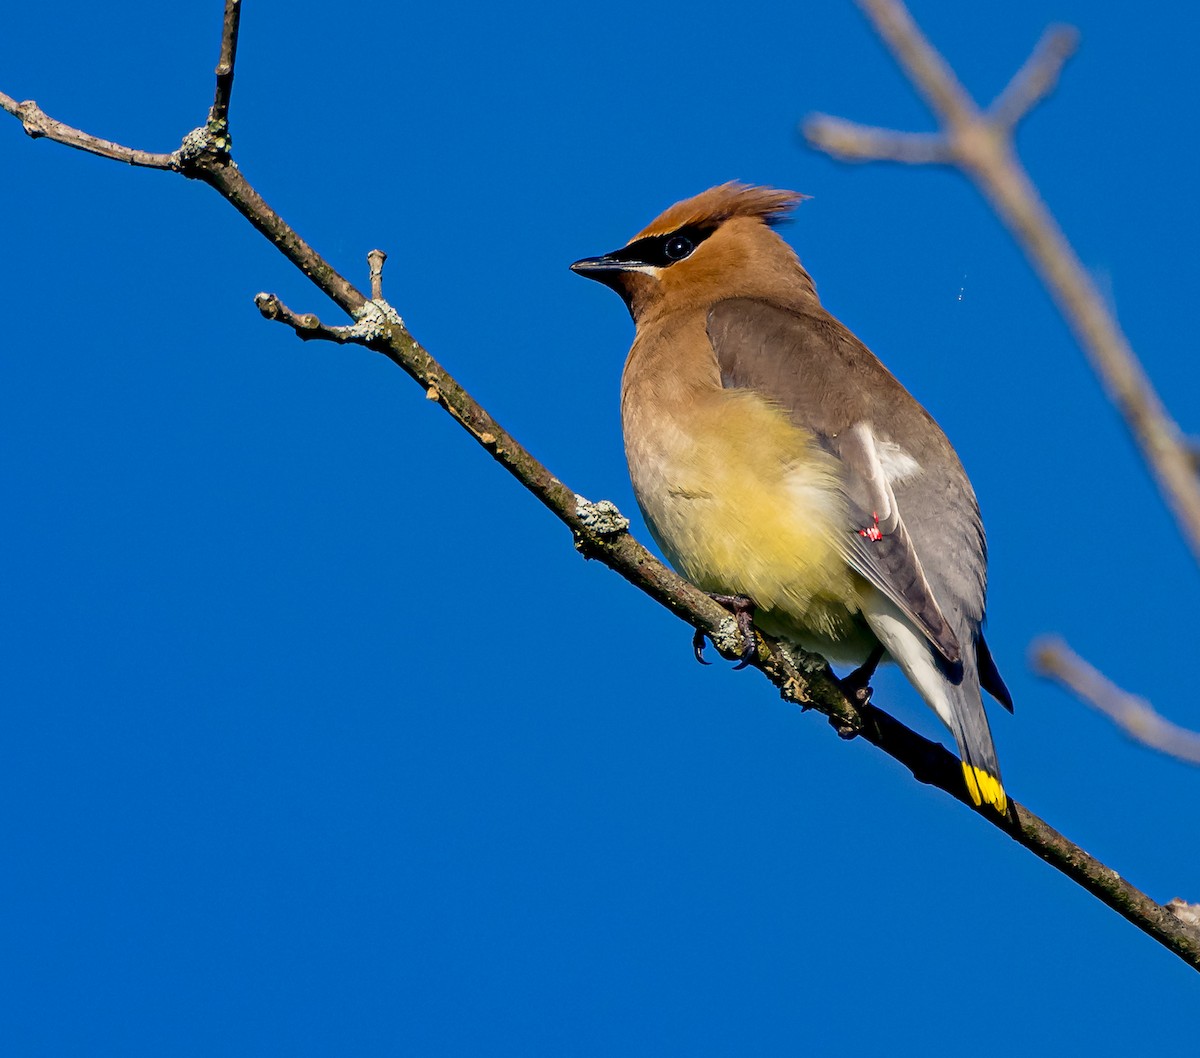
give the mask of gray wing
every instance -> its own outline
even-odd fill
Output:
[[[708,314],[708,330],[725,388],[750,388],[780,406],[838,460],[851,519],[845,530],[844,553],[848,563],[896,604],[948,662],[960,661],[963,637],[976,637],[983,614],[986,572],[985,542],[975,495],[956,455],[937,424],[858,339],[820,307],[792,309],[756,299],[730,299],[717,303]],[[878,516],[879,540],[860,532],[873,527]]]

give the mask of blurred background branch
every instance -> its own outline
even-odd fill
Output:
[[[1016,124],[1056,87],[1062,68],[1078,46],[1078,33],[1073,27],[1050,27],[1017,73],[986,112],[977,106],[945,60],[926,39],[901,0],[856,0],[914,89],[924,98],[941,126],[939,134],[916,134],[864,126],[826,115],[811,116],[803,125],[811,145],[847,162],[882,161],[953,166],[966,175],[989,201],[1043,281],[1131,433],[1193,555],[1200,562],[1200,486],[1194,445],[1167,411],[1112,313],[1020,162],[1012,142]],[[1031,649],[1036,671],[1057,681],[1106,715],[1135,739],[1180,759],[1200,763],[1200,737],[1165,720],[1143,700],[1122,691],[1058,641],[1044,639]]]
[[[864,127],[824,115],[810,116],[803,129],[812,145],[846,161],[882,160],[907,163],[952,165],[964,173],[990,202],[1044,282],[1129,429],[1195,557],[1200,562],[1200,486],[1190,445],[1162,402],[1099,291],[1034,186],[1014,150],[1012,135],[1015,124],[1054,88],[1063,65],[1075,49],[1078,36],[1074,29],[1054,26],[1045,33],[1034,52],[987,111],[978,108],[941,55],[929,44],[901,0],[856,0],[909,80],[929,105],[942,128],[938,137]]]
[[[1120,688],[1077,654],[1062,640],[1056,637],[1044,637],[1031,644],[1030,656],[1032,667],[1039,675],[1058,683],[1074,693],[1078,698],[1110,719],[1134,740],[1182,761],[1200,765],[1200,734],[1181,727],[1165,719],[1144,699]]]

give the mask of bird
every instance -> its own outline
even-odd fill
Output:
[[[820,654],[832,663],[858,666],[843,682],[865,702],[870,678],[880,661],[893,661],[954,736],[969,801],[1007,815],[1007,799],[980,688],[1011,712],[1013,702],[984,638],[988,551],[977,498],[958,456],[936,421],[857,337],[821,305],[813,280],[790,245],[775,231],[806,195],[731,181],[674,204],[618,250],[574,262],[570,269],[613,290],[622,298],[636,327],[621,379],[621,416],[626,456],[635,497],[652,537],[675,570],[737,614],[748,644],[745,664],[757,644],[751,627]]]

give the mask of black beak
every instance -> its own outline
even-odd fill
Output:
[[[638,259],[641,246],[636,246],[632,249],[628,246],[598,257],[587,258],[577,261],[570,265],[571,270],[577,274],[600,283],[617,293],[625,303],[632,317],[633,311],[631,300],[630,277],[645,265]]]
[[[629,262],[618,258],[615,254],[608,254],[603,256],[582,259],[570,265],[571,270],[585,277],[603,281],[602,274],[607,273],[626,271],[629,267]]]

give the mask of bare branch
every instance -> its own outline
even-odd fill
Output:
[[[569,528],[583,557],[598,559],[693,627],[704,631],[725,656],[741,656],[743,641],[732,614],[662,564],[627,532],[627,523],[610,503],[591,503],[568,488],[503,429],[413,337],[393,309],[380,298],[369,299],[344,278],[270,208],[230,159],[221,132],[205,126],[189,133],[179,151],[158,164],[209,184],[356,322],[349,328],[326,327],[315,318],[296,314],[270,295],[256,298],[265,314],[289,324],[300,336],[359,342],[383,353],[407,373],[531,493]],[[1200,933],[1010,799],[1009,817],[1002,817],[989,807],[977,808],[968,800],[958,758],[870,704],[857,706],[846,697],[822,660],[765,638],[753,664],[771,680],[785,699],[829,716],[841,734],[857,734],[905,765],[919,781],[937,786],[1069,877],[1192,966],[1200,969]],[[79,134],[53,138],[81,149],[94,150]],[[372,293],[381,282],[372,259]],[[4,108],[26,120],[16,103]],[[129,162],[123,154],[94,151]],[[227,4],[225,34],[231,34]]]
[[[995,813],[975,808],[976,814],[1010,835],[1014,840],[1071,879],[1196,969],[1200,969],[1200,929],[1191,926],[1187,917],[1176,915],[1171,907],[1157,903],[1021,805],[1012,804],[1012,821],[1001,820]],[[962,767],[956,757],[939,744],[928,741],[887,714],[868,704],[860,709],[856,723],[862,736],[908,767],[917,780],[934,785],[971,807],[958,779]],[[823,701],[815,707],[826,712]],[[773,682],[778,680],[769,672]]]
[[[136,166],[160,169],[177,169],[175,156],[171,154],[153,153],[131,148],[93,136],[49,117],[34,100],[19,102],[0,92],[0,107],[20,120],[27,134],[32,138],[46,138],[91,153]]]
[[[895,0],[856,0],[900,66],[934,113],[940,116],[946,126],[953,130],[976,121],[978,114],[977,108],[949,65],[922,35],[904,4]]]
[[[1134,740],[1182,761],[1200,765],[1200,734],[1178,726],[1164,718],[1144,699],[1125,691],[1080,657],[1063,640],[1048,637],[1034,642],[1030,649],[1031,664],[1035,672],[1064,686],[1086,703],[1105,715]]]
[[[936,115],[955,164],[977,185],[1012,233],[1049,290],[1110,397],[1120,411],[1196,559],[1200,562],[1200,479],[1196,475],[1194,457],[1177,423],[1171,418],[1099,292],[1015,155],[1011,140],[1012,124],[1049,91],[1075,42],[1072,31],[1061,27],[1048,33],[992,109],[991,117],[979,111],[940,54],[928,43],[900,0],[857,0],[905,73]],[[839,156],[869,157],[888,134],[883,130],[870,130],[856,143],[848,125],[843,127],[837,142]],[[941,158],[900,157],[894,153],[877,155],[892,160],[938,162]],[[826,135],[828,118],[815,121],[818,135]],[[820,138],[813,145],[824,148]]]
[[[1079,45],[1079,31],[1069,26],[1053,26],[1048,28],[1025,63],[989,108],[989,116],[995,125],[1011,130],[1040,102],[1054,91],[1065,63],[1072,57]]]
[[[215,71],[216,81],[213,105],[210,110],[209,125],[214,132],[218,130],[227,131],[228,115],[234,76],[241,8],[241,0],[226,0],[219,58]]]
[[[353,316],[367,301],[366,297],[342,276],[287,224],[262,198],[230,160],[214,153],[204,153],[180,166],[185,175],[201,180],[213,187],[306,276],[349,315]]]
[[[382,298],[382,271],[387,258],[387,253],[380,249],[374,249],[368,253],[369,274],[371,286],[371,296],[374,301]]]
[[[939,134],[904,133],[876,127],[866,126],[828,115],[814,115],[804,122],[802,130],[811,143],[840,160],[852,162],[887,161],[914,164],[947,164],[953,160],[953,153],[945,137]]]
[[[379,295],[368,300],[353,312],[355,323],[351,325],[326,325],[313,313],[298,314],[289,308],[275,294],[259,293],[255,298],[255,303],[264,318],[280,322],[292,328],[302,340],[320,339],[342,344],[358,344],[385,354],[388,349],[388,331],[392,326],[404,331],[403,321],[395,309]],[[386,255],[382,250],[371,250],[368,255],[373,291],[378,294],[381,288],[382,265]],[[432,400],[436,390],[431,388],[428,392]]]
[[[352,325],[330,326],[323,324],[317,316],[311,313],[298,314],[289,309],[275,294],[261,293],[255,296],[255,304],[265,318],[280,322],[292,328],[302,340],[322,339],[341,344],[353,343],[367,345],[369,339],[360,333]]]

